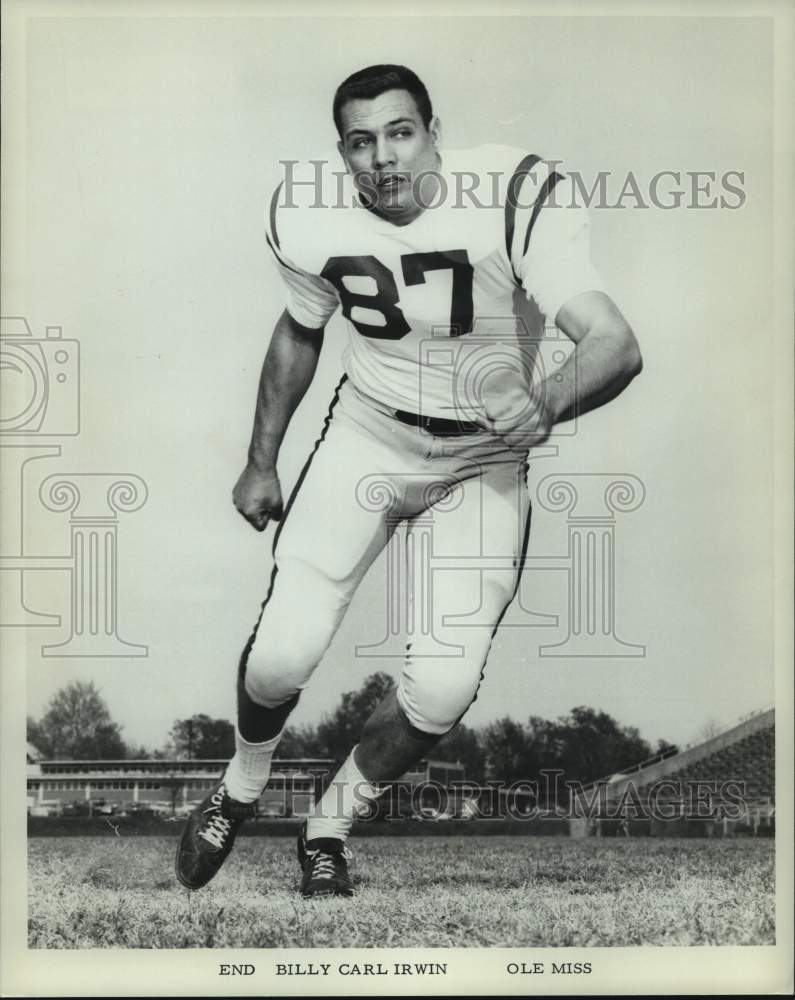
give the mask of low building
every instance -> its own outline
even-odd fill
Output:
[[[227,764],[226,760],[83,760],[76,761],[32,759],[29,752],[27,768],[27,799],[29,812],[43,814],[78,810],[91,812],[95,809],[117,812],[150,809],[157,812],[174,813],[186,812],[202,799],[217,782]],[[259,802],[261,813],[274,816],[302,816],[308,814],[322,791],[334,761],[320,758],[274,759],[271,779]]]
[[[27,810],[34,815],[105,812],[116,813],[150,810],[168,815],[183,815],[193,808],[217,782],[227,764],[226,760],[207,759],[201,760],[46,760],[29,744],[27,756]],[[334,761],[324,758],[274,759],[270,780],[257,805],[260,815],[276,818],[308,815],[323,792],[334,768]],[[432,806],[438,802],[437,788],[448,788],[464,779],[464,765],[434,760],[424,760],[400,779],[402,786],[417,790],[419,804]]]
[[[460,814],[464,795],[460,786],[465,783],[465,768],[463,764],[433,759],[423,759],[414,767],[402,775],[378,801],[377,815],[382,818],[396,819],[401,818],[434,818],[449,817]]]
[[[405,773],[400,780],[414,787],[420,784],[434,783],[444,787],[450,787],[456,782],[462,782],[465,778],[465,769],[463,764],[459,762],[454,763],[431,759],[423,759],[413,768]]]

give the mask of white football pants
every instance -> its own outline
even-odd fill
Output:
[[[526,484],[526,455],[509,449],[497,435],[488,432],[442,437],[400,422],[390,411],[343,379],[332,403],[324,429],[288,503],[274,539],[274,565],[270,586],[249,650],[245,678],[246,691],[255,702],[268,708],[284,704],[306,685],[328,647],[363,576],[389,540],[399,522],[407,522],[406,545],[415,547],[415,576],[429,592],[414,596],[413,608],[400,608],[402,622],[415,615],[396,696],[411,725],[428,733],[443,734],[452,728],[475,699],[494,632],[516,591],[527,544],[530,507]],[[418,597],[429,613],[417,610]]]

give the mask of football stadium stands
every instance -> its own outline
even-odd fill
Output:
[[[746,832],[755,835],[771,835],[774,829],[775,807],[775,711],[771,708],[751,715],[730,728],[676,754],[658,757],[579,789],[573,795],[574,814],[571,832],[576,836],[644,833],[654,835],[729,835]]]

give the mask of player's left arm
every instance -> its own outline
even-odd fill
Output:
[[[560,308],[555,319],[556,326],[576,344],[575,349],[561,368],[546,378],[542,384],[541,402],[547,410],[547,419],[552,425],[597,408],[618,396],[642,369],[642,357],[635,334],[617,306],[605,292],[593,290],[581,293],[568,301]]]
[[[547,376],[533,391],[530,408],[526,404],[526,391],[519,382],[505,387],[499,396],[485,400],[486,426],[502,435],[511,447],[526,448],[540,445],[547,439],[555,425],[607,403],[621,393],[642,369],[641,353],[633,331],[613,300],[601,289],[581,292],[563,304],[556,314],[556,326],[576,344],[575,348],[561,367]]]
[[[607,292],[600,275],[591,262],[589,217],[586,209],[579,204],[570,178],[563,178],[549,190],[539,185],[540,203],[525,202],[530,210],[517,212],[511,259],[513,271],[528,297],[532,297],[542,311],[576,346],[563,366],[543,380],[532,396],[533,407],[511,397],[522,392],[518,385],[512,386],[499,398],[486,402],[487,425],[504,435],[512,446],[528,447],[544,442],[555,424],[598,407],[615,398],[642,369],[642,358],[633,330]]]

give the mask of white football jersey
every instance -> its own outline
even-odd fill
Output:
[[[352,383],[362,392],[396,409],[429,416],[474,418],[483,387],[491,378],[530,377],[544,316],[552,323],[562,305],[582,292],[605,289],[591,262],[588,211],[577,203],[571,181],[542,160],[510,147],[490,145],[464,151],[442,151],[439,188],[432,204],[408,225],[398,226],[364,208],[338,157],[293,168],[275,189],[266,216],[267,239],[286,291],[286,308],[297,322],[308,328],[322,328],[340,305],[351,332],[342,363]]]

